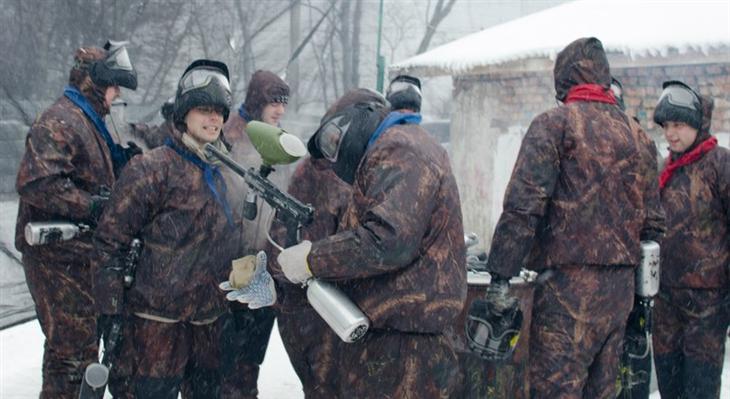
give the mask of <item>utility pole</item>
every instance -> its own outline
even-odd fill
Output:
[[[299,100],[298,92],[300,76],[299,71],[299,64],[297,59],[293,59],[287,67],[286,76],[287,83],[290,87],[289,105],[295,113],[297,112]],[[299,0],[292,0],[293,4],[290,13],[290,51],[292,54],[300,43],[300,25],[301,9]]]
[[[384,0],[380,0],[379,7],[378,29],[377,40],[377,53],[376,57],[377,75],[377,80],[376,87],[378,92],[383,93],[384,80],[385,68],[385,58],[381,54],[381,41],[382,31],[383,9],[383,4]]]

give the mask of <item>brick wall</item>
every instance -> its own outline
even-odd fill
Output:
[[[455,76],[453,82],[453,105],[450,134],[450,151],[452,164],[460,190],[465,229],[483,236],[482,245],[488,245],[495,225],[501,212],[502,199],[523,136],[533,118],[556,105],[552,69],[525,72],[495,68],[490,72],[477,75]],[[660,152],[666,147],[661,131],[652,121],[654,107],[661,91],[662,82],[668,80],[682,80],[702,93],[711,95],[715,100],[712,129],[713,133],[722,133],[721,142],[727,144],[727,137],[730,132],[730,62],[689,65],[656,66],[613,68],[611,73],[623,83],[627,113],[638,118],[645,129],[657,141]]]
[[[622,68],[612,68],[612,74],[624,85],[624,98],[627,108],[627,113],[638,118],[645,129],[655,137],[662,133],[652,121],[653,110],[661,90],[662,81],[671,80],[681,80],[703,94],[712,96],[715,101],[712,129],[715,132],[730,132],[730,62],[724,63]],[[551,70],[535,72],[497,73],[486,75],[462,76],[454,77],[454,97],[458,97],[463,91],[473,89],[473,85],[483,85],[487,95],[499,99],[491,112],[494,116],[491,123],[493,127],[503,128],[506,132],[509,126],[519,125],[527,127],[535,116],[556,105],[553,75]]]

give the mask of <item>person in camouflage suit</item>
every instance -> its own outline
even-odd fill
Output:
[[[654,354],[659,390],[663,398],[719,398],[727,329],[730,318],[729,306],[728,271],[730,252],[728,245],[730,218],[730,151],[717,145],[717,139],[709,134],[714,100],[696,92],[681,82],[672,81],[664,83],[664,91],[654,112],[654,121],[663,127],[670,152],[660,177],[661,201],[667,216],[667,232],[661,251],[661,276],[660,291],[655,301]]]
[[[292,365],[300,380],[306,398],[331,398],[336,396],[330,390],[330,385],[334,378],[333,356],[340,340],[308,302],[305,289],[288,281],[281,272],[274,258],[269,257],[269,267],[278,283],[277,316],[279,333]],[[301,230],[302,239],[314,241],[325,238],[335,233],[350,198],[351,188],[337,177],[326,160],[308,157],[299,163],[291,179],[288,190],[289,194],[303,203],[308,204],[315,209],[312,223]],[[272,226],[270,235],[274,241],[284,246],[286,235],[286,228],[277,220]],[[274,253],[271,244],[266,253]]]
[[[312,277],[334,282],[369,318],[372,327],[362,340],[351,344],[339,344],[334,360],[337,379],[331,383],[335,397],[370,398],[374,397],[433,398],[448,397],[460,382],[457,360],[453,349],[443,333],[452,324],[464,305],[466,294],[465,252],[459,195],[446,152],[428,133],[418,126],[420,114],[390,113],[383,100],[370,101],[370,96],[380,96],[363,88],[344,95],[356,99],[351,103],[338,101],[344,108],[336,107],[310,140],[312,157],[329,159],[337,176],[352,186],[352,197],[335,234],[313,243],[306,240],[281,252],[276,259],[288,281],[299,284]]]
[[[270,307],[255,309],[249,309],[247,305],[236,302],[230,302],[231,314],[226,316],[227,320],[223,335],[225,351],[224,365],[223,396],[233,398],[256,398],[258,393],[257,384],[260,367],[265,355],[275,318],[275,310]],[[238,162],[247,167],[255,166],[261,163],[261,159],[245,131],[248,122],[255,120],[277,126],[284,114],[289,94],[289,86],[273,72],[258,69],[251,77],[247,89],[245,102],[240,106],[237,113],[231,116],[224,126],[225,140],[232,146],[231,155]],[[240,231],[230,239],[238,241],[243,254],[254,254],[266,247],[266,235],[273,210],[261,200],[258,215],[255,220],[244,219],[241,213],[234,215],[242,221]],[[225,175],[237,184],[232,184],[229,197],[234,209],[242,210],[247,188],[240,177],[229,171],[224,171]],[[280,187],[285,187],[287,179],[286,167],[282,166],[269,176],[270,180]]]
[[[339,338],[309,304],[305,290],[300,285],[291,283],[283,274],[278,264],[273,257],[269,257],[269,267],[278,283],[277,316],[279,330],[282,340],[291,362],[302,384],[305,398],[324,398],[335,397],[333,386],[337,373],[333,359],[340,342]],[[325,159],[308,157],[298,164],[289,184],[289,194],[314,208],[313,222],[301,230],[301,239],[315,241],[335,234],[351,197],[351,187],[343,181],[333,172],[331,164]],[[382,101],[382,97],[363,90],[359,95],[344,96],[336,104],[332,105],[321,121],[326,120],[337,110],[367,98],[371,101]],[[270,236],[278,243],[285,247],[292,243],[285,242],[287,229],[277,220],[272,226]],[[268,245],[267,253],[274,253],[273,245]]]
[[[130,395],[137,398],[177,398],[182,385],[186,388],[186,398],[214,398],[220,395],[220,329],[220,317],[228,306],[217,284],[225,278],[238,248],[230,238],[236,231],[229,205],[225,199],[226,185],[215,162],[201,148],[208,142],[224,150],[219,135],[232,103],[227,68],[224,63],[198,59],[187,68],[178,86],[174,115],[177,134],[161,146],[132,161],[119,179],[94,235],[93,290],[102,326],[126,313],[130,334],[123,339],[134,347],[135,366]],[[143,245],[133,285],[125,292],[120,262],[134,238],[142,239]]]
[[[91,280],[89,266],[91,246],[91,234],[84,234],[72,240],[40,246],[31,246],[25,241],[24,228],[28,222],[65,221],[94,225],[107,198],[105,194],[115,181],[115,165],[112,152],[120,151],[119,147],[111,147],[94,123],[109,113],[112,101],[120,94],[119,82],[111,81],[100,73],[101,68],[96,65],[105,62],[111,52],[97,47],[83,47],[76,50],[67,88],[62,96],[36,119],[26,137],[26,150],[19,167],[16,185],[19,196],[19,208],[16,226],[15,246],[21,252],[27,282],[45,339],[42,370],[43,376],[41,398],[77,398],[84,366],[98,359],[96,319],[91,291]],[[136,73],[133,86],[130,71],[125,87],[136,89]],[[97,67],[95,75],[89,72]]]
[[[552,271],[542,284],[536,287],[530,336],[530,373],[531,395],[536,398],[608,398],[614,395],[619,355],[627,318],[632,307],[634,290],[634,269],[640,260],[640,239],[657,239],[663,230],[663,215],[659,204],[657,184],[656,149],[641,127],[618,107],[609,88],[611,81],[608,62],[600,40],[593,38],[581,38],[571,43],[558,54],[554,69],[557,99],[565,104],[537,116],[532,122],[523,141],[504,199],[504,210],[496,227],[488,259],[490,273],[506,278],[516,275],[523,266],[536,271]]]

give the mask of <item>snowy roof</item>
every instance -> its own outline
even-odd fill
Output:
[[[680,54],[689,51],[700,51],[705,53],[714,48],[727,48],[730,44],[730,1],[653,0],[578,0],[522,17],[469,35],[390,66],[391,70],[420,71],[429,75],[450,74],[467,74],[478,68],[531,58],[547,57],[554,58],[558,51],[577,38],[591,36],[599,38],[608,52],[620,52],[630,57],[666,55],[670,49],[676,49]]]

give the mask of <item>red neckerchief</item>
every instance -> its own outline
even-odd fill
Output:
[[[607,89],[597,84],[580,84],[574,86],[569,90],[563,104],[568,104],[577,101],[586,101],[599,102],[611,104],[617,104],[615,97],[610,89]]]
[[[716,137],[713,136],[699,144],[699,145],[689,152],[684,154],[674,161],[671,158],[671,153],[660,175],[659,184],[660,189],[664,188],[671,178],[674,172],[681,167],[688,165],[697,161],[708,152],[717,146],[718,141]]]

